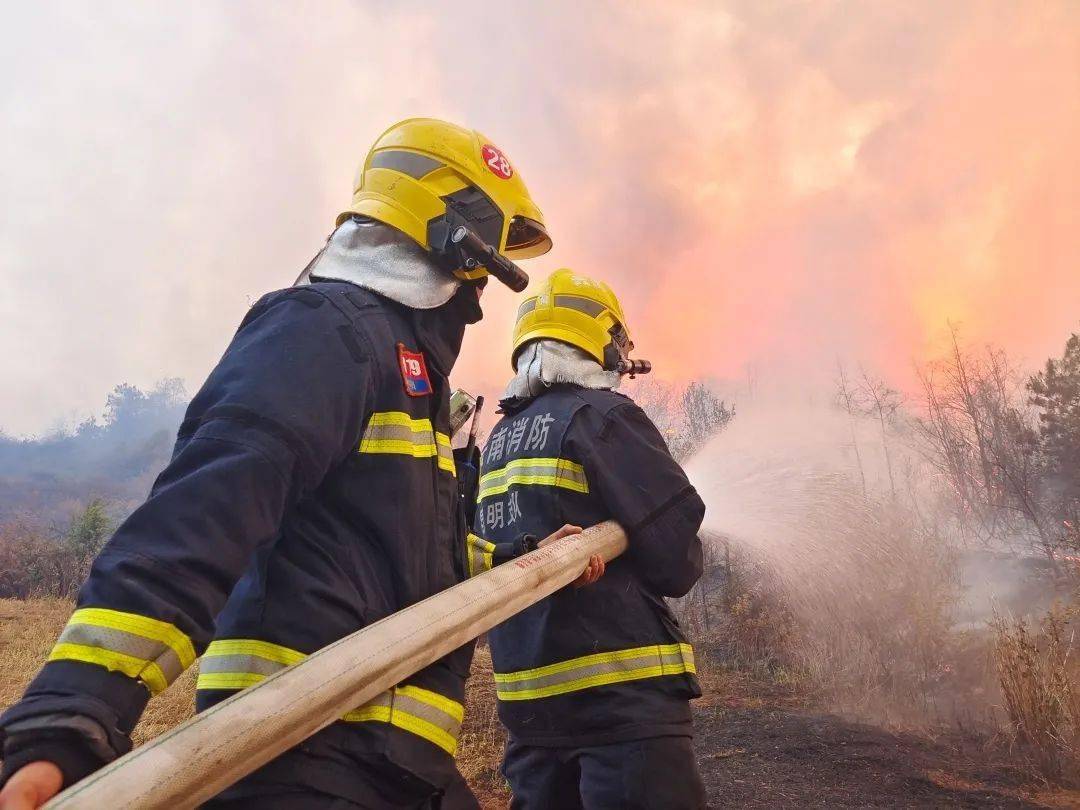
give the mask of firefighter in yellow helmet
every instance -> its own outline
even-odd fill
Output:
[[[513,808],[704,808],[704,788],[694,760],[689,700],[700,695],[693,652],[663,598],[685,595],[702,573],[702,547],[697,535],[705,507],[652,422],[632,400],[615,391],[623,375],[647,372],[649,363],[629,358],[633,346],[621,305],[607,284],[561,269],[520,305],[511,354],[514,373],[502,402],[502,419],[493,429],[484,451],[473,537],[469,537],[471,574],[536,547],[540,539],[565,522],[585,526],[616,519],[629,533],[628,552],[610,563],[591,587],[559,591],[503,623],[489,634],[500,717],[510,734],[502,769],[513,790]]]
[[[479,294],[489,274],[518,289],[528,279],[512,261],[544,253],[552,244],[516,166],[488,138],[476,132],[432,119],[412,119],[393,126],[378,139],[358,174],[352,202],[325,245],[294,287],[267,294],[249,310],[222,358],[188,407],[173,455],[145,502],[122,524],[96,561],[69,624],[23,699],[0,718],[4,769],[0,808],[38,806],[56,792],[130,749],[130,735],[150,696],[163,690],[200,657],[197,702],[201,711],[354,631],[455,584],[465,576],[465,522],[450,443],[448,379],[467,325],[481,318]],[[377,808],[474,807],[476,803],[454,765],[471,649],[441,659],[232,786],[209,805],[230,808]]]

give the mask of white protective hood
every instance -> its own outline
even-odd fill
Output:
[[[616,389],[620,382],[620,376],[617,372],[605,370],[595,359],[579,348],[551,339],[540,339],[530,343],[523,348],[518,357],[516,374],[509,382],[503,398],[533,398],[552,385],[560,383],[572,384],[594,389]]]
[[[394,228],[372,220],[351,218],[336,229],[321,252],[315,257],[298,280],[297,284],[309,283],[312,277],[349,282],[372,291],[411,308],[424,310],[437,308],[450,301],[462,282],[439,268],[423,248],[408,236]]]

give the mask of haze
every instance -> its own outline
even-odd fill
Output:
[[[1080,4],[1072,2],[747,3],[244,3],[142,4],[102,2],[9,4],[0,38],[0,347],[0,427],[11,434],[36,435],[99,411],[111,386],[180,375],[194,392],[250,304],[264,292],[289,284],[321,244],[349,195],[353,173],[373,139],[391,122],[417,114],[442,117],[482,130],[509,155],[545,212],[556,250],[526,266],[535,279],[562,265],[608,279],[622,296],[640,352],[668,378],[742,378],[747,368],[808,386],[844,358],[906,385],[914,363],[933,355],[947,320],[959,322],[969,341],[992,341],[1037,364],[1080,327]],[[469,335],[454,381],[479,393],[496,393],[505,379],[513,295],[491,286],[485,321]]]

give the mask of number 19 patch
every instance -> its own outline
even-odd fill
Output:
[[[429,379],[425,360],[422,352],[412,352],[406,349],[403,343],[398,343],[397,346],[399,362],[405,390],[408,395],[414,397],[429,396],[432,392],[432,387]]]

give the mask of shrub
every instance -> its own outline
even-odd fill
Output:
[[[1044,616],[1035,630],[1024,619],[995,616],[993,623],[995,637],[994,654],[1005,709],[1016,741],[1040,774],[1049,780],[1075,782],[1080,778],[1080,668],[1073,653],[1073,612],[1055,607]]]
[[[103,501],[95,498],[76,514],[64,530],[45,529],[25,521],[15,521],[0,525],[0,598],[72,597],[86,578],[93,560],[111,534],[114,524]]]

